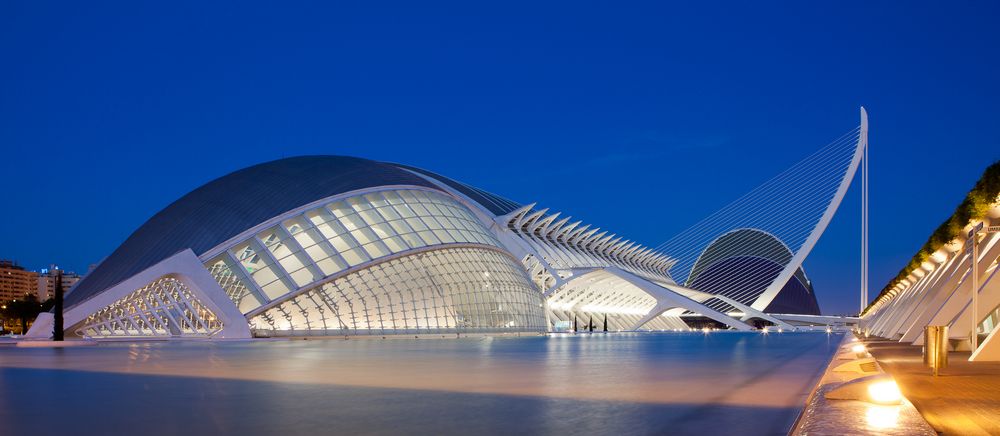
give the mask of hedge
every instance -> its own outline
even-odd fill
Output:
[[[996,202],[1000,193],[1000,160],[987,167],[982,176],[949,218],[939,226],[909,262],[882,290],[874,301],[865,310],[862,314],[866,313],[873,305],[899,283],[905,279],[935,252],[954,239],[965,239],[966,235],[963,230],[972,220],[981,220]]]

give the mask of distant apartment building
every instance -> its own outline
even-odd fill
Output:
[[[10,260],[0,260],[0,301],[7,301],[25,297],[26,295],[38,293],[39,283],[38,273],[26,270],[15,262]]]
[[[39,301],[44,301],[55,296],[55,272],[59,268],[55,265],[50,265],[49,269],[42,269],[38,275],[37,286],[37,294]],[[68,292],[76,282],[80,280],[82,276],[70,271],[62,271],[62,284],[64,293]]]

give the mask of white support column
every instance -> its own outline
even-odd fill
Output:
[[[868,290],[869,266],[869,231],[868,227],[869,221],[869,172],[868,174],[869,154],[867,139],[864,146],[864,151],[862,161],[862,235],[861,242],[862,246],[861,250],[862,254],[861,281],[861,302],[859,314],[864,311],[869,302]]]

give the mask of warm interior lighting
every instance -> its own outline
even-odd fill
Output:
[[[871,401],[880,404],[897,404],[901,401],[902,396],[896,383],[891,380],[887,380],[873,383],[868,386],[868,393]]]
[[[866,349],[864,345],[860,344],[855,344],[857,345],[852,346],[851,351],[857,354],[861,354],[866,352]]]

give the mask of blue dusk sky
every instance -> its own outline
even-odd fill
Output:
[[[872,296],[898,271],[956,205],[988,164],[1000,158],[1000,3],[994,2],[667,2],[629,3],[457,2],[452,4],[357,2],[84,2],[0,1],[0,182],[3,186],[0,255],[35,270],[53,263],[81,272],[107,255],[150,216],[187,192],[221,175],[254,164],[293,155],[336,154],[399,162],[430,169],[521,202],[537,202],[654,247],[855,126],[861,104],[870,112]],[[860,197],[855,186],[805,265],[825,314],[856,312],[858,306]]]

